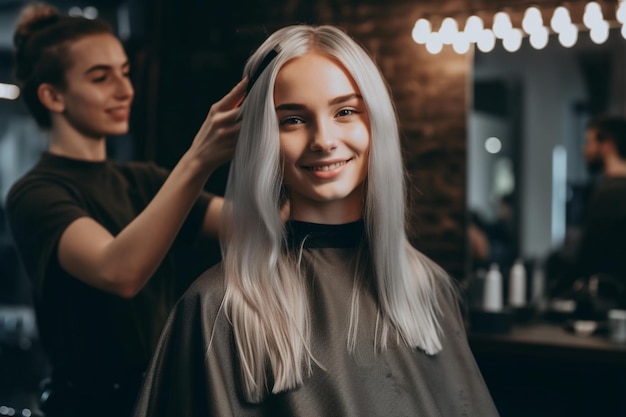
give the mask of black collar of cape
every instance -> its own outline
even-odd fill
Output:
[[[288,243],[291,248],[303,246],[305,248],[344,248],[357,247],[362,242],[364,235],[364,222],[362,219],[354,222],[343,224],[322,224],[291,220],[287,222],[286,226],[288,238]]]

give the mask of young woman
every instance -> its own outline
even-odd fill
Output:
[[[115,163],[106,159],[106,136],[126,133],[133,94],[127,57],[121,44],[104,21],[61,16],[50,5],[27,6],[19,20],[15,35],[16,75],[22,86],[25,101],[40,126],[49,131],[49,147],[35,167],[14,185],[7,199],[8,219],[20,255],[34,286],[40,336],[52,366],[52,382],[44,393],[42,407],[47,417],[98,416],[125,416],[130,414],[142,378],[168,313],[177,298],[171,250],[173,243],[192,241],[198,234],[217,237],[219,216],[223,200],[201,192],[206,180],[216,168],[231,158],[238,129],[237,107],[247,87],[244,80],[213,106],[189,149],[171,173],[150,163]]]
[[[453,286],[442,269],[408,244],[405,234],[404,177],[395,112],[383,78],[366,52],[338,28],[297,25],[278,30],[253,54],[244,70],[252,85],[242,107],[242,125],[229,178],[224,213],[230,226],[225,243],[223,263],[209,270],[193,284],[171,314],[150,367],[134,416],[447,416],[496,416],[494,405],[468,347]],[[279,208],[286,199],[290,204],[290,220],[283,226]]]

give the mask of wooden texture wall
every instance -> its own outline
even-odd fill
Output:
[[[293,23],[334,24],[344,28],[367,49],[377,62],[389,84],[398,111],[405,162],[410,178],[410,216],[412,240],[417,247],[438,262],[456,278],[463,279],[466,255],[466,122],[472,54],[458,55],[447,46],[440,55],[432,55],[411,39],[411,31],[416,20],[423,15],[459,10],[466,2],[454,0],[408,1],[404,0],[372,1],[239,0],[229,2],[191,1],[175,2],[159,0],[146,13],[146,42],[140,42],[134,54],[138,100],[135,123],[140,133],[140,155],[171,167],[185,150],[212,103],[223,95],[240,77],[246,59],[267,34],[280,27]],[[208,186],[219,192],[223,185],[226,172],[222,169]]]

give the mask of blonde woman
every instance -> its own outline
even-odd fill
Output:
[[[242,124],[228,185],[224,214],[230,227],[223,245],[224,261],[201,276],[180,301],[168,321],[152,363],[136,411],[136,416],[496,416],[495,408],[468,347],[453,288],[445,272],[408,243],[405,235],[404,180],[396,117],[385,82],[369,55],[337,27],[297,25],[278,30],[252,55],[244,71],[250,82],[242,108]],[[291,219],[283,225],[280,208],[288,200]]]

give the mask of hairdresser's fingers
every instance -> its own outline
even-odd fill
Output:
[[[206,143],[202,150],[202,151],[210,165],[217,166],[221,165],[231,160],[234,155],[236,144],[236,139],[239,129],[238,124],[216,129],[214,140]]]
[[[240,112],[239,108],[235,108],[227,110],[214,114],[214,123],[221,125],[232,125],[240,120]]]
[[[218,147],[226,147],[232,144],[233,145],[238,133],[240,129],[240,122],[234,122],[232,123],[215,123],[213,126],[212,131],[206,138],[207,146]]]
[[[227,140],[234,140],[241,124],[238,118],[239,109],[232,109],[227,111],[215,112],[211,112],[203,124],[198,134],[199,140],[210,144],[213,143],[218,147],[220,142]]]
[[[243,99],[247,82],[246,78],[239,83],[221,100],[213,104],[205,120],[198,131],[191,145],[190,151],[203,161],[206,168],[215,167],[229,161],[234,156],[235,145],[237,137],[241,124],[239,116],[240,109],[238,107],[239,102]]]
[[[204,122],[197,134],[191,148],[196,150],[201,158],[212,158],[212,153],[219,152],[223,149],[234,149],[235,143],[241,124],[236,117],[238,110],[233,108],[233,110],[211,113]]]
[[[195,140],[206,141],[210,141],[216,137],[220,137],[219,130],[222,128],[238,124],[237,115],[239,111],[237,108],[233,108],[226,110],[220,110],[217,108],[215,103],[211,108],[205,120],[197,133]]]

